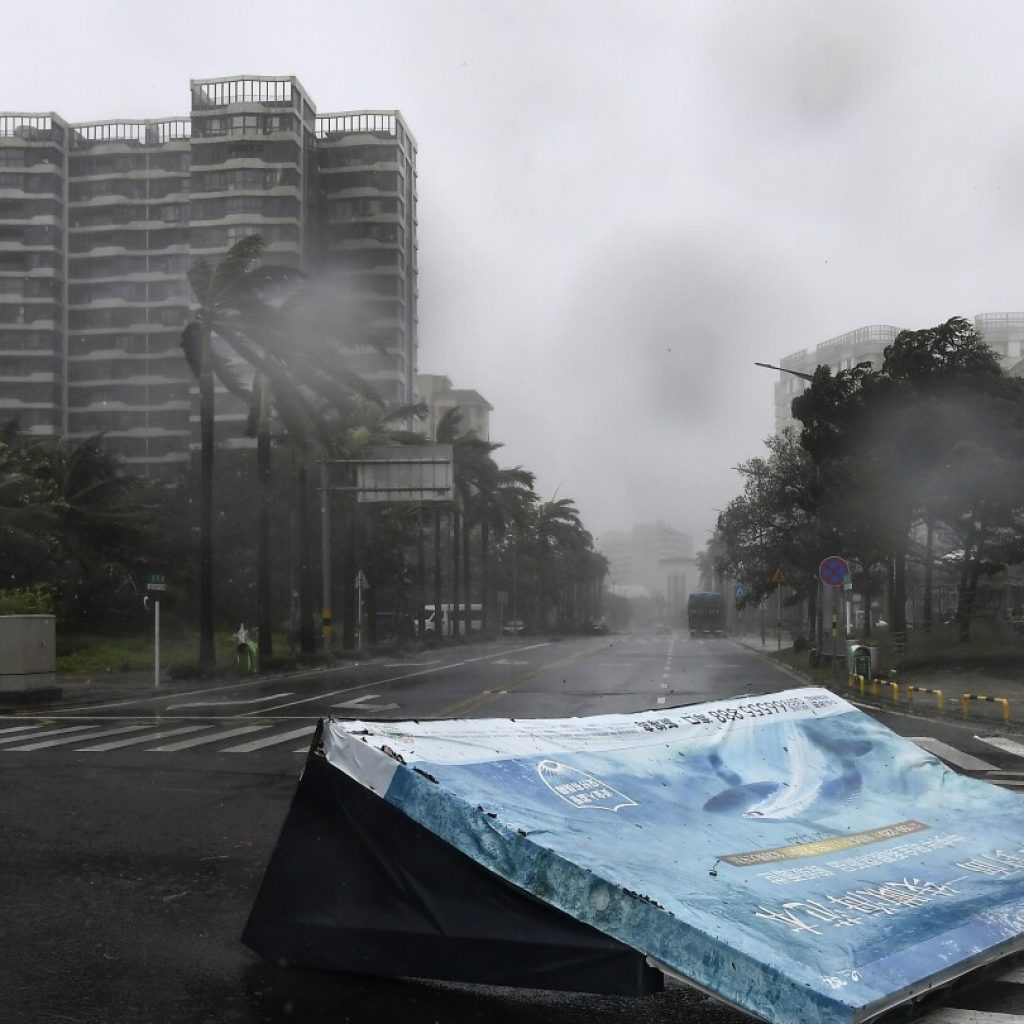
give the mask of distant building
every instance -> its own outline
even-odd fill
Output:
[[[398,111],[365,111],[319,115],[297,78],[246,77],[192,81],[190,115],[160,119],[69,124],[53,113],[0,113],[0,419],[16,419],[32,434],[80,437],[103,431],[107,442],[139,471],[159,475],[188,460],[195,424],[195,386],[180,349],[180,333],[192,305],[186,272],[196,255],[213,262],[238,240],[258,232],[267,242],[265,262],[302,268],[358,302],[372,320],[375,343],[350,346],[350,362],[390,403],[412,401],[417,357],[416,144]],[[240,410],[219,399],[218,434],[223,439],[241,435]]]
[[[883,363],[885,347],[890,346],[902,328],[884,325],[873,325],[859,328],[819,344],[815,349],[796,352],[780,359],[779,364],[783,369],[811,375],[819,365],[827,365],[835,372],[866,362],[877,368]],[[979,336],[998,356],[1005,369],[1017,375],[1024,375],[1024,313],[982,313],[974,317],[974,327]],[[780,433],[785,427],[794,423],[791,413],[791,401],[807,388],[809,382],[791,373],[782,372],[775,384],[775,432]]]
[[[681,610],[685,605],[687,595],[696,588],[697,576],[692,537],[659,521],[653,524],[636,525],[630,532],[608,532],[597,539],[596,547],[609,561],[608,585],[617,593],[637,593],[636,588],[643,588],[650,597],[667,601],[671,610]]]
[[[494,408],[475,390],[453,388],[448,376],[429,374],[418,374],[416,378],[416,397],[427,406],[427,413],[422,427],[429,438],[436,438],[437,426],[446,413],[455,408],[459,410],[461,434],[473,433],[478,439],[489,441],[489,416]]]

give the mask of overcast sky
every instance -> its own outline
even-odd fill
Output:
[[[958,315],[1024,309],[1024,7],[1012,0],[803,2],[759,0],[303,0],[245,1],[38,0],[9,9],[0,72],[0,111],[55,111],[70,121],[187,115],[189,78],[295,74],[322,113],[363,108],[400,108],[418,142],[420,368],[482,393],[493,404],[492,439],[505,444],[498,461],[534,470],[542,496],[574,498],[594,534],[661,519],[704,543],[716,513],[741,487],[733,465],[760,453],[773,425],[773,372],[754,367],[868,323],[924,328]]]

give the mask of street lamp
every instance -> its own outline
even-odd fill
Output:
[[[790,374],[805,380],[812,382],[814,379],[813,375],[804,372],[755,361],[754,365],[759,367],[771,369]]]

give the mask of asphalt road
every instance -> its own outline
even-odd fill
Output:
[[[463,647],[404,660],[361,663],[335,671],[221,684],[83,688],[54,707],[0,717],[0,782],[4,796],[0,835],[0,1021],[81,1024],[343,1022],[400,1020],[409,1024],[481,1022],[700,1022],[734,1024],[748,1019],[678,984],[640,1000],[287,971],[256,958],[238,939],[293,792],[317,718],[552,717],[633,711],[753,692],[771,692],[798,685],[766,660],[729,640],[696,640],[677,634],[593,637],[555,642],[528,639]],[[978,729],[890,713],[885,722],[906,735],[926,737],[1012,773],[1024,757],[974,738]],[[987,990],[985,1008],[1018,1013],[1016,985]]]

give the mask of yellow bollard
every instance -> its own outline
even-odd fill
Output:
[[[972,700],[994,703],[1000,705],[1003,715],[1004,723],[1009,723],[1010,719],[1010,708],[1008,699],[1001,697],[964,693],[961,698],[961,710],[964,717],[968,716],[969,702]]]

